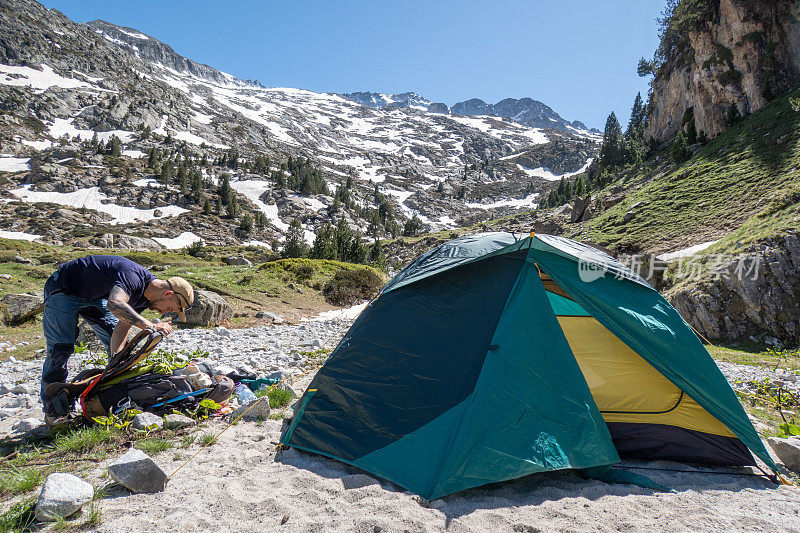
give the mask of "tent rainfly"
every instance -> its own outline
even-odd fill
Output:
[[[455,239],[421,256],[393,278],[354,323],[312,381],[282,439],[282,444],[338,459],[393,482],[430,500],[473,487],[555,469],[603,469],[625,458],[658,459],[726,465],[754,465],[753,453],[775,470],[775,466],[731,388],[698,338],[676,310],[640,277],[602,251],[565,238],[537,234],[520,240],[507,233],[485,233]]]

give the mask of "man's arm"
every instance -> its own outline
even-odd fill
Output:
[[[173,330],[168,322],[161,322],[154,324],[140,315],[128,304],[129,296],[123,289],[118,286],[114,286],[111,291],[108,298],[108,309],[121,321],[129,325],[133,325],[143,329],[149,328],[161,331],[165,334],[170,334]]]
[[[110,343],[110,352],[112,355],[117,353],[124,344],[131,325],[123,321],[119,321],[115,327],[111,336]]]

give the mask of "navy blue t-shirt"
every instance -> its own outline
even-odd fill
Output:
[[[59,268],[59,280],[62,290],[68,294],[89,300],[107,299],[113,286],[119,286],[129,297],[129,305],[138,312],[148,307],[149,302],[144,296],[145,288],[156,277],[146,269],[133,261],[119,256],[101,255],[92,255],[70,261]]]

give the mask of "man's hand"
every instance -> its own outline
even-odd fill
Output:
[[[160,332],[164,334],[165,336],[170,334],[173,332],[173,328],[169,322],[158,322],[151,325],[152,329]]]

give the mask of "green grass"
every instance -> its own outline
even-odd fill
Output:
[[[290,390],[286,390],[275,388],[270,390],[267,394],[269,401],[270,408],[279,408],[284,407],[290,403],[294,397],[294,393]]]
[[[800,351],[796,350],[763,350],[763,346],[755,343],[749,344],[734,347],[716,346],[706,346],[709,352],[715,360],[731,363],[766,367],[771,369],[780,368],[796,372],[800,372]]]
[[[785,232],[787,228],[797,227],[800,216],[800,114],[792,110],[786,96],[772,101],[764,109],[724,132],[701,149],[686,163],[675,165],[664,159],[660,162],[651,159],[645,167],[620,171],[617,183],[642,184],[629,192],[626,199],[585,223],[571,228],[571,236],[593,241],[600,245],[627,251],[642,251],[678,243],[686,236],[691,236],[695,242],[735,232],[716,246],[716,252],[729,251],[746,244]],[[630,209],[637,214],[631,221],[624,222],[623,217]],[[800,96],[800,91],[795,91],[791,96]]]
[[[211,433],[204,433],[199,437],[198,442],[201,447],[209,445],[213,445],[216,441],[215,440],[215,435]]]
[[[57,455],[76,454],[84,455],[95,450],[117,443],[121,440],[121,434],[115,431],[111,431],[95,426],[95,427],[75,429],[60,435],[53,441],[53,454]]]
[[[29,531],[33,525],[35,520],[34,514],[37,497],[31,497],[14,504],[6,511],[0,515],[0,533],[14,533],[18,532]]]
[[[20,469],[13,468],[0,472],[0,496],[14,495],[32,491],[43,483],[47,470],[40,467],[31,467]]]
[[[153,455],[174,447],[174,443],[170,441],[161,438],[149,437],[136,442],[135,447],[150,455]]]

